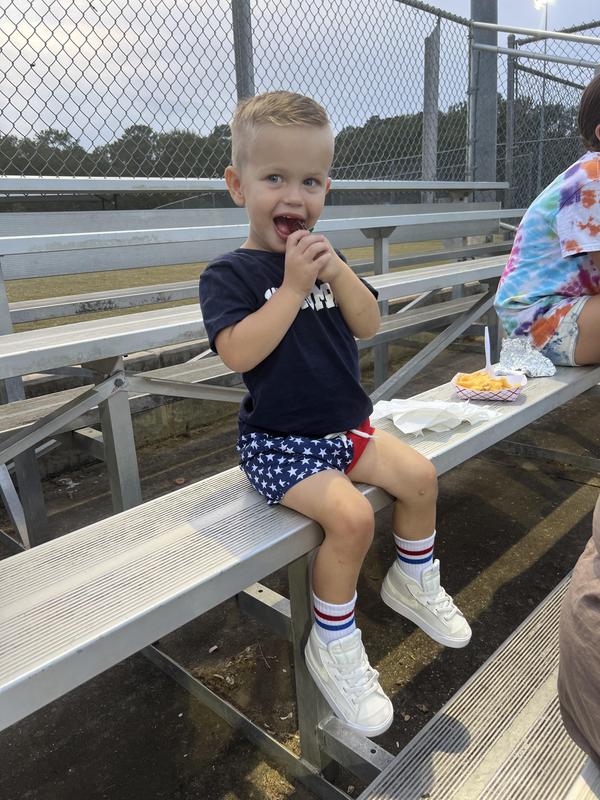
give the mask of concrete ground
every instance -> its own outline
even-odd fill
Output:
[[[395,705],[394,726],[377,742],[396,753],[450,697],[573,566],[591,533],[591,515],[600,487],[599,476],[556,463],[525,460],[491,449],[441,477],[436,554],[441,559],[443,582],[473,625],[473,642],[464,650],[443,649],[385,607],[378,597],[379,586],[393,555],[389,510],[378,514],[376,539],[364,567],[359,587],[358,616],[368,653]],[[268,763],[260,753],[141,656],[137,654],[0,734],[0,800],[230,800],[309,800],[313,795]],[[233,600],[163,639],[162,648],[293,749],[297,749],[290,648],[241,614]],[[139,459],[145,498],[151,498],[235,464],[235,414],[213,425],[159,447],[144,447]],[[110,514],[110,499],[102,465],[92,465],[47,481],[46,492],[54,536]],[[514,440],[599,457],[597,399],[579,398],[519,433]],[[447,351],[403,392],[406,397],[447,380],[458,370],[479,368],[482,357],[471,344]],[[392,348],[398,363],[414,353],[416,345],[409,343]],[[339,784],[353,796],[362,788],[350,775],[342,774]],[[265,582],[285,594],[286,573],[278,573]]]

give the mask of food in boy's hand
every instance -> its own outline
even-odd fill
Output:
[[[290,217],[282,215],[276,218],[275,220],[277,227],[289,235],[299,230],[308,230],[311,234],[315,228],[309,228],[302,219]]]
[[[474,373],[461,373],[456,380],[456,385],[469,389],[477,391],[499,391],[505,389],[511,389],[515,388],[515,384],[511,384],[506,377],[502,376],[493,379],[487,372],[482,370]]]

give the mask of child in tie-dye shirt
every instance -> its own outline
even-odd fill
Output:
[[[558,365],[571,365],[600,363],[600,75],[584,90],[579,111],[579,127],[587,152],[548,186],[532,203],[520,224],[509,260],[500,281],[495,303],[497,312],[508,335],[512,337],[529,337],[531,344]]]

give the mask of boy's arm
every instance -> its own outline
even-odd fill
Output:
[[[215,338],[215,346],[219,355],[225,364],[236,372],[242,373],[251,370],[267,357],[279,344],[293,322],[305,298],[282,285],[261,308],[235,324],[223,329]]]
[[[290,235],[286,242],[285,269],[283,283],[264,305],[235,324],[221,330],[215,338],[215,348],[226,365],[236,372],[247,372],[264,360],[279,344],[292,324],[312,287],[319,272],[330,259],[330,246],[322,235],[310,233],[306,230],[298,230]]]
[[[362,339],[369,339],[377,333],[380,323],[380,313],[378,304],[373,294],[357,276],[349,266],[334,252],[332,258],[333,264],[326,270],[318,275],[321,280],[328,280],[346,323],[355,337]],[[327,277],[331,267],[334,273],[331,277]]]

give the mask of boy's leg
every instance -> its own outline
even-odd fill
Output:
[[[597,364],[600,363],[600,294],[587,298],[585,303],[577,320],[578,331],[577,342],[575,349],[574,357],[576,364],[581,365]]]
[[[365,482],[382,488],[398,500],[394,505],[393,524],[396,535],[408,540],[421,540],[431,536],[436,527],[437,477],[435,469],[431,463],[419,453],[387,432],[377,429],[364,452],[349,474],[349,478],[354,482]]]
[[[333,470],[326,470],[306,478],[288,490],[281,500],[281,504],[293,509],[318,522],[325,530],[325,539],[318,552],[313,563],[312,579],[314,592],[326,602],[337,604],[347,603],[355,594],[358,575],[367,552],[372,542],[374,530],[374,515],[370,504],[343,473]]]
[[[353,729],[367,736],[376,736],[386,731],[393,719],[393,707],[378,683],[378,673],[371,668],[362,644],[361,633],[355,626],[354,611],[358,574],[373,537],[374,517],[370,504],[343,473],[328,469],[304,479],[286,492],[280,503],[317,521],[324,528],[325,538],[313,562],[312,583],[315,619],[305,650],[307,666],[316,684],[336,714]]]
[[[352,481],[369,483],[382,488],[396,498],[393,520],[397,557],[387,574],[382,589],[382,598],[386,604],[418,625],[435,640],[447,646],[464,647],[472,637],[470,627],[449,596],[440,585],[439,562],[433,560],[437,491],[437,479],[434,466],[416,451],[387,432],[377,429],[361,457],[349,474]]]

